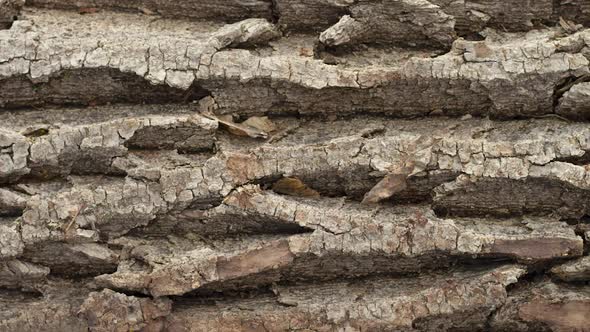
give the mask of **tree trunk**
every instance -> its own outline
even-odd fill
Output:
[[[590,0],[491,1],[409,0],[252,0],[123,1],[103,0],[0,0],[0,331],[587,331],[590,326],[590,265],[587,243],[590,239],[590,28]]]

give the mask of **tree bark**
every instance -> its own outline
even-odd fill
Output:
[[[590,324],[590,263],[588,254],[590,203],[590,28],[590,1],[521,1],[373,0],[135,1],[0,0],[0,331],[584,331]]]

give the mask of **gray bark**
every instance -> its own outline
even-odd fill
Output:
[[[527,2],[420,0],[374,1],[365,0],[141,1],[0,0],[0,331],[584,331],[590,324],[590,263],[588,254],[590,203],[590,28],[590,4],[584,0]]]

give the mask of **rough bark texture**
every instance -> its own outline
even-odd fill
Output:
[[[0,0],[0,29],[5,29],[11,27],[12,23],[18,16],[25,2],[24,0]]]
[[[590,28],[590,2],[586,0],[499,1],[393,0],[114,1],[108,0],[0,0],[0,331],[585,331],[590,325],[590,263],[587,244],[590,239]]]

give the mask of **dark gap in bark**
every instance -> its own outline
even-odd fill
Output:
[[[518,281],[507,286],[506,289],[508,294],[515,292],[527,287],[531,284],[536,283],[547,277],[544,274],[546,269],[534,269],[529,268],[526,274],[518,278]]]
[[[314,58],[323,60],[325,64],[336,65],[340,63],[336,57],[343,57],[355,52],[360,52],[368,50],[383,50],[385,51],[393,49],[392,45],[376,42],[372,42],[353,44],[347,44],[335,46],[327,46],[317,41],[314,48]],[[437,46],[429,43],[423,44],[419,44],[399,42],[394,45],[405,50],[414,51],[430,52],[432,58],[434,58],[446,54],[450,51],[450,47],[446,45]]]
[[[0,30],[6,30],[11,28],[13,23],[14,22],[0,22]],[[14,19],[16,19],[15,17]]]
[[[60,180],[45,182],[47,181],[41,181],[38,179],[20,178],[17,184],[11,185],[9,189],[22,194],[30,196],[36,195],[41,193],[45,194],[49,194],[64,190],[68,190],[72,188],[72,182],[67,179],[58,179]]]
[[[463,79],[456,81],[445,78],[434,78],[430,80],[417,80],[406,78],[396,79],[380,85],[365,89],[352,87],[325,87],[320,90],[307,87],[292,82],[280,81],[272,81],[267,78],[256,78],[245,83],[234,80],[209,79],[200,83],[211,92],[219,107],[215,113],[219,115],[235,114],[247,118],[255,115],[279,116],[291,115],[324,117],[334,115],[338,117],[342,115],[381,114],[391,119],[407,119],[422,118],[433,112],[433,108],[439,113],[453,118],[465,116],[468,112],[472,117],[488,116],[494,119],[510,119],[515,116],[503,109],[495,109],[486,91],[472,88],[474,83]],[[455,92],[451,94],[441,94],[441,89],[447,89],[452,85]],[[435,104],[428,101],[432,98],[436,100]],[[411,94],[414,98],[403,97]],[[507,89],[513,87],[503,86]]]
[[[148,127],[138,131],[128,140],[123,145],[128,149],[128,153],[135,152],[145,152],[169,150],[177,150],[178,154],[197,155],[208,154],[212,157],[212,153],[215,147],[215,142],[211,139],[209,144],[199,147],[195,146],[181,147],[175,147],[175,143],[183,142],[194,137],[195,128],[171,128],[165,129]],[[207,140],[207,137],[203,137],[203,141]],[[201,136],[208,136],[204,134]]]
[[[272,289],[272,285],[265,285],[253,288],[232,290],[230,289],[221,291],[217,290],[198,290],[179,296],[171,296],[170,299],[177,305],[214,305],[219,301],[231,301],[247,299],[268,297],[270,299],[274,299],[276,296]]]
[[[425,176],[415,176],[407,179],[407,188],[401,192],[394,195],[389,199],[385,201],[391,204],[407,204],[428,203],[432,203],[433,199],[433,189],[447,182],[453,181],[461,174],[457,172],[447,171],[435,174],[429,174]]]
[[[461,217],[486,217],[493,216],[499,218],[507,218],[524,215],[541,216],[557,216],[563,219],[577,219],[590,212],[590,203],[587,199],[588,190],[584,190],[558,180],[553,180],[541,178],[529,178],[525,180],[519,180],[492,178],[484,178],[474,183],[470,183],[448,192],[440,194],[434,198],[432,206],[437,216],[442,217],[456,216]]]
[[[560,286],[565,287],[572,289],[574,289],[578,287],[590,286],[590,281],[584,280],[573,280],[565,281],[561,279],[553,277],[552,276],[551,281],[551,282]]]
[[[1,201],[0,204],[0,218],[16,218],[21,217],[23,213],[25,208],[23,207],[16,206],[7,204],[5,206]],[[0,226],[2,224],[1,220],[0,222]]]
[[[288,286],[310,283],[345,281],[352,283],[359,282],[371,278],[411,278],[425,273],[434,274],[448,273],[457,270],[483,270],[515,261],[506,257],[482,257],[474,258],[470,256],[452,256],[447,253],[432,252],[418,257],[405,258],[401,256],[392,257],[377,255],[356,256],[352,255],[328,255],[321,257],[317,257],[312,254],[297,257],[293,263],[277,270],[265,271],[233,279],[210,283],[201,288],[186,294],[186,296],[202,297],[212,293],[225,293],[229,291],[250,291],[276,284]]]
[[[98,162],[90,156],[85,156],[82,154],[72,165],[71,171],[67,173],[62,173],[65,169],[62,164],[55,166],[48,166],[41,168],[32,168],[30,173],[19,178],[18,182],[20,183],[24,181],[41,181],[66,180],[70,176],[106,176],[116,178],[124,178],[127,176],[126,172],[115,169],[103,163]]]
[[[30,300],[34,300],[38,299],[43,298],[43,294],[39,291],[27,288],[25,289],[17,289],[0,287],[0,303],[6,301],[13,301],[21,303]]]
[[[467,332],[482,331],[486,321],[482,316],[486,313],[480,309],[472,309],[461,312],[460,317],[456,313],[452,314],[442,314],[415,319],[412,323],[412,328],[418,331],[440,331]],[[493,309],[490,314],[494,313]]]
[[[561,12],[561,2],[564,0],[552,0],[552,6],[553,16],[557,18],[560,16]]]
[[[48,245],[37,245],[27,247],[22,255],[22,258],[32,263],[42,265],[50,268],[50,275],[70,279],[82,279],[99,275],[113,273],[117,270],[117,262],[110,263],[106,262],[100,262],[89,257],[84,257],[84,254],[77,255],[59,247],[59,242],[56,246],[50,244]]]
[[[4,209],[0,209],[0,217],[3,218],[16,218],[21,217],[24,211],[24,209],[20,208],[2,208]]]
[[[580,222],[575,229],[575,233],[582,238],[584,246],[584,255],[590,255],[590,238],[587,238],[586,235],[587,232],[590,232],[590,215],[586,215],[580,219]]]
[[[294,173],[290,178],[297,178],[309,188],[318,192],[323,197],[329,197],[333,198],[340,197],[347,197],[353,200],[358,201],[362,200],[363,195],[379,182],[381,178],[370,175],[370,168],[359,167],[355,169],[346,170],[347,174],[343,173],[341,174],[335,170],[318,173]],[[260,179],[252,183],[259,184],[264,190],[271,190],[276,182],[283,177],[278,176]],[[293,192],[293,195],[281,193],[287,196],[298,196],[298,192]]]
[[[462,36],[465,40],[470,41],[483,41],[487,38],[483,36],[478,32],[472,32],[463,36]]]
[[[571,226],[575,226],[579,224],[580,220],[581,219],[572,219],[568,218],[566,219],[560,220],[566,222],[567,224]]]
[[[208,91],[195,83],[188,89],[184,90],[163,85],[153,85],[142,77],[131,73],[124,73],[118,70],[109,68],[92,68],[90,69],[83,69],[63,70],[49,77],[48,82],[34,83],[25,75],[0,80],[0,107],[16,109],[30,107],[41,107],[48,105],[90,106],[117,103],[145,104],[190,103],[209,95]]]
[[[289,286],[298,286],[308,284],[320,284],[326,282],[340,282],[344,281],[350,284],[361,284],[368,280],[382,278],[398,279],[411,278],[424,274],[441,275],[463,270],[476,271],[483,271],[495,267],[499,267],[511,260],[503,259],[475,259],[471,257],[446,257],[445,264],[441,265],[440,257],[430,256],[433,263],[439,264],[411,270],[399,272],[370,270],[365,273],[361,273],[350,270],[341,269],[334,273],[329,274],[321,269],[328,268],[331,262],[341,263],[346,257],[333,256],[320,259],[313,262],[305,258],[298,258],[295,263],[298,266],[288,266],[279,270],[263,272],[234,279],[211,283],[201,288],[194,290],[176,298],[204,304],[230,298],[247,298],[267,296],[274,296],[274,293],[270,293],[274,285]],[[383,257],[371,265],[384,267],[396,265],[393,262],[399,262],[399,258]],[[351,257],[350,266],[354,266],[355,262],[362,260],[370,259],[370,257]],[[318,267],[317,274],[309,274],[309,268]],[[411,267],[416,265],[409,261],[417,261],[411,259],[404,263]],[[300,274],[306,270],[308,274]]]
[[[510,284],[505,287],[508,297],[512,294],[528,288],[532,284],[540,282],[544,278],[543,274],[544,272],[539,272],[538,270],[534,270],[529,269],[526,274],[518,278],[518,281]],[[490,331],[494,330],[492,326],[492,322],[496,314],[505,304],[503,304],[496,308],[495,308],[490,312],[485,321],[484,331]]]
[[[588,15],[588,3],[583,1],[559,0],[553,0],[555,5],[556,2],[558,4],[554,8],[554,13],[556,17],[555,21],[558,21],[560,16],[577,24],[581,24],[587,27],[590,25],[590,15]]]
[[[16,218],[12,217],[0,217],[0,226],[7,226],[9,227],[15,224]]]
[[[138,298],[145,299],[149,299],[151,300],[155,298],[150,295],[148,295],[140,292],[127,289],[124,289],[116,287],[98,287],[97,289],[93,289],[93,291],[99,292],[106,289],[109,289],[118,293],[119,293],[123,294],[127,296],[132,296]]]
[[[157,238],[175,234],[182,236],[188,233],[194,233],[208,240],[219,240],[247,235],[259,235],[263,234],[274,235],[292,235],[310,233],[315,230],[293,223],[287,223],[281,220],[276,220],[268,216],[246,215],[238,213],[234,214],[230,212],[226,214],[215,216],[206,216],[207,210],[211,210],[222,204],[224,197],[219,196],[195,200],[186,209],[173,211],[159,216],[147,225],[133,228],[126,235],[134,237],[150,237]]]
[[[189,209],[193,209],[204,210],[213,208],[218,206],[222,203],[223,199],[224,198],[220,196],[218,197],[214,197],[198,199],[193,200],[189,206]]]
[[[348,169],[343,172],[339,171],[325,171],[320,174],[312,173],[296,173],[291,176],[300,180],[311,189],[317,191],[321,197],[328,197],[332,198],[345,197],[353,201],[361,202],[366,193],[372,189],[382,178],[382,176],[373,175],[369,167],[360,167]],[[408,178],[407,183],[407,189],[404,190],[383,201],[382,204],[389,205],[428,203],[432,203],[432,190],[438,186],[444,183],[455,180],[459,174],[455,172],[442,172],[439,174],[431,174],[424,176],[417,176]],[[254,184],[260,185],[263,190],[272,190],[274,184],[283,177],[280,176],[262,178],[252,182]],[[289,197],[291,195],[278,192]]]
[[[585,151],[585,153],[581,156],[572,156],[564,158],[558,158],[553,161],[556,161],[565,162],[576,165],[581,166],[585,166],[589,164],[590,164],[590,153],[589,151]]]

